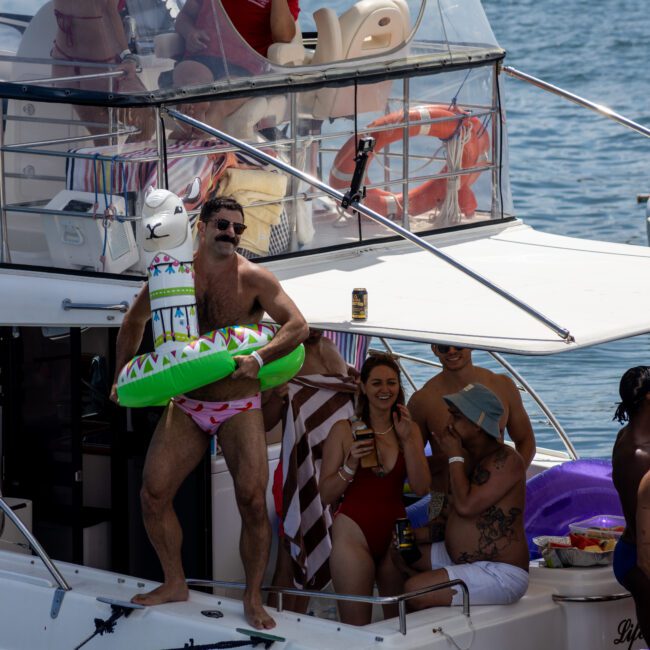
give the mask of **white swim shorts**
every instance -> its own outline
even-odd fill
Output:
[[[433,570],[442,568],[447,571],[450,580],[458,579],[464,581],[469,590],[471,605],[491,605],[512,604],[521,598],[527,590],[529,579],[529,573],[521,568],[509,564],[485,561],[479,561],[471,563],[454,564],[446,550],[444,542],[439,542],[431,545],[431,565]],[[451,605],[462,605],[462,590],[454,588],[454,594]]]

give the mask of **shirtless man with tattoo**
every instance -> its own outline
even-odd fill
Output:
[[[431,525],[432,542],[443,538],[445,521],[448,478],[447,458],[436,443],[436,436],[447,426],[448,412],[443,396],[458,391],[469,383],[480,383],[496,394],[503,406],[503,412],[499,419],[500,441],[506,430],[527,466],[532,462],[536,449],[533,429],[516,386],[510,378],[473,364],[471,349],[455,346],[434,344],[431,349],[442,365],[442,371],[431,379],[419,390],[414,393],[409,401],[408,406],[414,420],[420,427],[425,443],[429,441],[432,452],[429,461],[432,477],[432,488],[428,514]]]
[[[448,425],[434,434],[440,449],[447,459],[450,485],[450,508],[444,541],[421,547],[423,557],[412,565],[404,590],[410,591],[460,578],[468,585],[471,604],[510,604],[521,598],[527,590],[529,554],[523,526],[526,465],[518,452],[503,444],[499,424],[503,414],[503,406],[495,394],[482,384],[469,384],[456,393],[442,397],[448,408]],[[451,588],[424,595],[408,602],[413,609],[462,604],[461,590]]]
[[[242,207],[230,198],[211,199],[203,206],[198,224],[199,244],[194,260],[195,281],[199,326],[202,333],[226,326],[259,322],[265,313],[281,327],[271,342],[257,352],[262,363],[253,355],[235,357],[238,367],[231,376],[173,400],[164,412],[151,440],[144,468],[141,498],[145,527],[163,568],[164,583],[150,593],[135,595],[133,602],[149,605],[188,599],[188,592],[181,560],[182,531],[173,508],[173,499],[183,481],[199,462],[209,446],[210,436],[218,433],[220,445],[233,479],[236,498],[242,521],[240,547],[247,585],[244,595],[244,613],[249,624],[259,629],[275,627],[275,623],[263,608],[260,588],[269,553],[271,534],[265,499],[268,471],[264,424],[261,410],[260,385],[257,377],[260,366],[286,354],[306,338],[309,329],[297,307],[282,289],[276,278],[260,265],[251,263],[235,252],[245,226]],[[146,284],[126,314],[117,339],[116,364],[118,371],[138,350],[150,312],[148,288]]]

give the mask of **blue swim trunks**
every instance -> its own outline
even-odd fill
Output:
[[[623,540],[619,540],[614,550],[613,568],[614,574],[617,580],[623,587],[628,588],[625,583],[625,578],[631,569],[637,566],[637,550],[636,545],[627,542]]]

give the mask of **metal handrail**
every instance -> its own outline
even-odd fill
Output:
[[[397,353],[389,342],[385,337],[379,337],[379,339],[384,346],[386,350],[391,356],[395,358],[399,368],[404,375],[414,391],[417,390],[417,386],[411,375],[408,371],[403,365],[400,361],[402,357],[398,351]],[[369,348],[368,352],[375,351],[370,349]]]
[[[74,303],[68,298],[63,300],[61,305],[63,310],[67,311],[72,310],[90,310],[113,311],[119,311],[125,314],[128,310],[130,304],[126,301],[122,301],[116,304],[83,303]]]
[[[36,539],[1,496],[0,497],[0,508],[26,539],[35,553],[36,553],[50,573],[60,589],[64,591],[70,591],[71,589],[66,580],[53,563],[45,551]]]
[[[630,593],[625,592],[623,593],[587,596],[571,596],[556,594],[552,594],[552,600],[555,602],[583,603],[606,602],[616,601],[633,597]]]
[[[499,354],[495,352],[487,351],[514,379],[519,384],[518,388],[529,395],[548,419],[550,424],[553,428],[564,445],[571,459],[575,460],[579,458],[579,454],[560,423],[539,395],[516,369]],[[384,338],[380,337],[380,341],[392,355],[399,359],[413,362],[434,367],[439,369],[442,368],[442,364],[415,356],[404,354],[393,349]],[[400,363],[400,367],[407,377],[412,386],[415,386],[412,379]],[[382,351],[374,348],[369,348],[369,353]]]
[[[46,85],[71,81],[105,79],[111,79],[117,77],[122,77],[126,75],[125,71],[119,70],[110,72],[68,76],[62,77],[50,77],[17,81],[7,81],[6,83],[23,86],[28,85],[37,85],[46,84]],[[87,64],[83,63],[84,67]]]
[[[420,237],[360,203],[354,200],[349,206],[348,211],[360,213],[379,223],[412,243],[425,250],[505,299],[534,318],[556,334],[567,343],[576,341],[569,330],[559,325],[543,314],[507,291]],[[303,181],[316,187],[340,203],[344,200],[344,195],[315,177],[261,151],[243,141],[169,107],[162,109],[173,118],[221,139],[247,153],[258,160],[278,168]]]
[[[546,416],[559,437],[563,443],[572,460],[577,460],[580,456],[560,423],[542,399],[537,393],[516,369],[498,353],[490,351],[489,353],[512,377],[522,385],[524,389],[536,403]]]
[[[512,77],[529,83],[541,89],[557,95],[579,105],[587,108],[630,129],[650,138],[650,128],[645,127],[603,105],[592,102],[586,99],[540,79],[509,66],[502,66],[502,71]]]
[[[356,602],[381,605],[398,604],[399,614],[399,628],[401,634],[406,635],[406,601],[419,596],[459,585],[462,591],[462,601],[463,613],[466,617],[470,617],[470,604],[469,591],[466,584],[461,580],[456,579],[394,596],[367,596],[348,594],[341,594],[311,590],[305,590],[273,586],[262,586],[261,591],[278,594],[277,612],[283,612],[283,595],[290,595],[319,598],[338,601]],[[213,580],[193,579],[187,579],[185,583],[189,586],[213,587],[244,590],[248,587],[246,583]]]
[[[441,363],[419,357],[414,356],[395,351],[391,351],[391,354],[395,355],[401,359],[414,362],[419,363],[437,368],[443,368]],[[376,352],[381,353],[384,352],[375,348],[369,348],[368,353]],[[383,343],[383,339],[381,339]]]

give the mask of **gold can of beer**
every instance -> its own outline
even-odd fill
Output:
[[[368,313],[368,291],[364,288],[354,288],[352,291],[352,320],[366,320]]]

